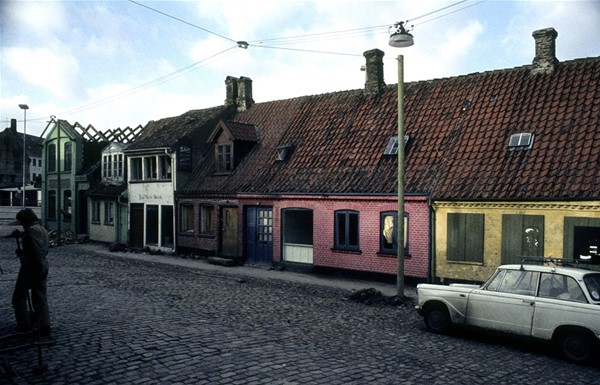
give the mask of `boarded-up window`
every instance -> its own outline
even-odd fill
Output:
[[[447,259],[450,261],[464,262],[483,263],[484,235],[484,214],[479,214],[448,213],[447,218]]]
[[[521,263],[521,257],[542,257],[544,254],[544,216],[540,215],[530,215],[504,214],[502,217],[502,264]]]

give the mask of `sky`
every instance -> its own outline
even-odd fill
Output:
[[[404,56],[404,81],[411,82],[530,65],[535,54],[533,30],[551,27],[557,29],[556,54],[559,61],[600,56],[600,0],[486,0],[422,1],[404,0],[388,1],[360,0],[294,1],[290,0],[118,1],[4,1],[0,3],[0,131],[10,125],[10,119],[17,119],[17,131],[40,136],[51,116],[86,126],[90,124],[100,131],[145,125],[150,121],[183,114],[188,111],[222,105],[226,96],[225,80],[227,76],[252,78],[253,99],[258,103],[304,96],[364,88],[365,74],[360,68],[365,64],[364,52],[376,48],[384,51],[385,84],[398,84],[397,55]],[[388,45],[390,26],[402,21],[414,37],[414,46],[406,48],[395,48]],[[26,114],[18,104],[28,104]],[[247,48],[240,47],[240,40],[248,43]]]

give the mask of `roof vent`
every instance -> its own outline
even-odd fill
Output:
[[[523,149],[521,150],[529,149],[532,147],[534,136],[532,133],[517,133],[511,135],[509,142],[509,149],[512,150]]]
[[[288,146],[283,146],[276,148],[276,160],[279,161],[284,161],[288,155],[291,151],[292,150],[292,146],[290,145],[286,145]]]

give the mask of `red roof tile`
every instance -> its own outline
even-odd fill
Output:
[[[561,62],[552,73],[531,75],[530,66],[405,84],[405,132],[410,137],[406,150],[406,194],[429,194],[434,198],[465,199],[600,198],[599,162],[600,118],[600,57]],[[383,154],[389,139],[397,134],[397,86],[392,84],[379,93],[369,94],[359,90],[332,93],[256,104],[232,117],[231,121],[258,127],[258,143],[231,175],[212,175],[214,159],[209,159],[181,192],[215,192],[369,194],[396,194],[397,157]],[[533,147],[525,150],[511,150],[508,145],[511,134],[523,132],[533,133]],[[276,149],[287,144],[295,148],[285,161],[276,161]]]

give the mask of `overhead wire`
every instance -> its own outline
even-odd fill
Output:
[[[237,45],[229,48],[209,57],[160,77],[127,90],[95,101],[91,103],[58,113],[57,115],[62,115],[78,113],[110,103],[119,98],[135,94],[143,90],[148,89],[180,77],[205,66],[214,60],[220,60],[223,55],[227,53],[227,56],[237,53]],[[42,120],[47,118],[30,118],[30,121]],[[201,66],[200,64],[205,64]]]
[[[241,46],[241,42],[247,44],[242,48],[252,47],[322,54],[348,56],[363,56],[359,54],[338,52],[281,47],[287,45],[309,43],[321,41],[344,39],[351,37],[378,34],[384,28],[388,29],[390,25],[384,25],[343,30],[284,37],[262,39],[245,42],[238,41],[213,31],[207,29],[134,0],[127,0],[130,2],[154,12],[210,34],[217,36],[227,41],[236,43],[236,45],[209,57],[145,83],[125,91],[116,94],[70,110],[64,111],[59,114],[72,114],[88,110],[111,102],[119,98],[133,94],[142,90],[150,88],[182,76],[199,68],[199,64],[204,63],[212,59],[220,61],[222,55]],[[405,22],[419,20],[469,1],[471,0],[462,0],[449,5],[408,20]],[[420,25],[466,9],[486,1],[482,0],[475,3],[413,25]],[[271,42],[281,46],[262,44],[265,42]],[[227,57],[235,52],[230,52]],[[38,120],[43,118],[33,119]]]

